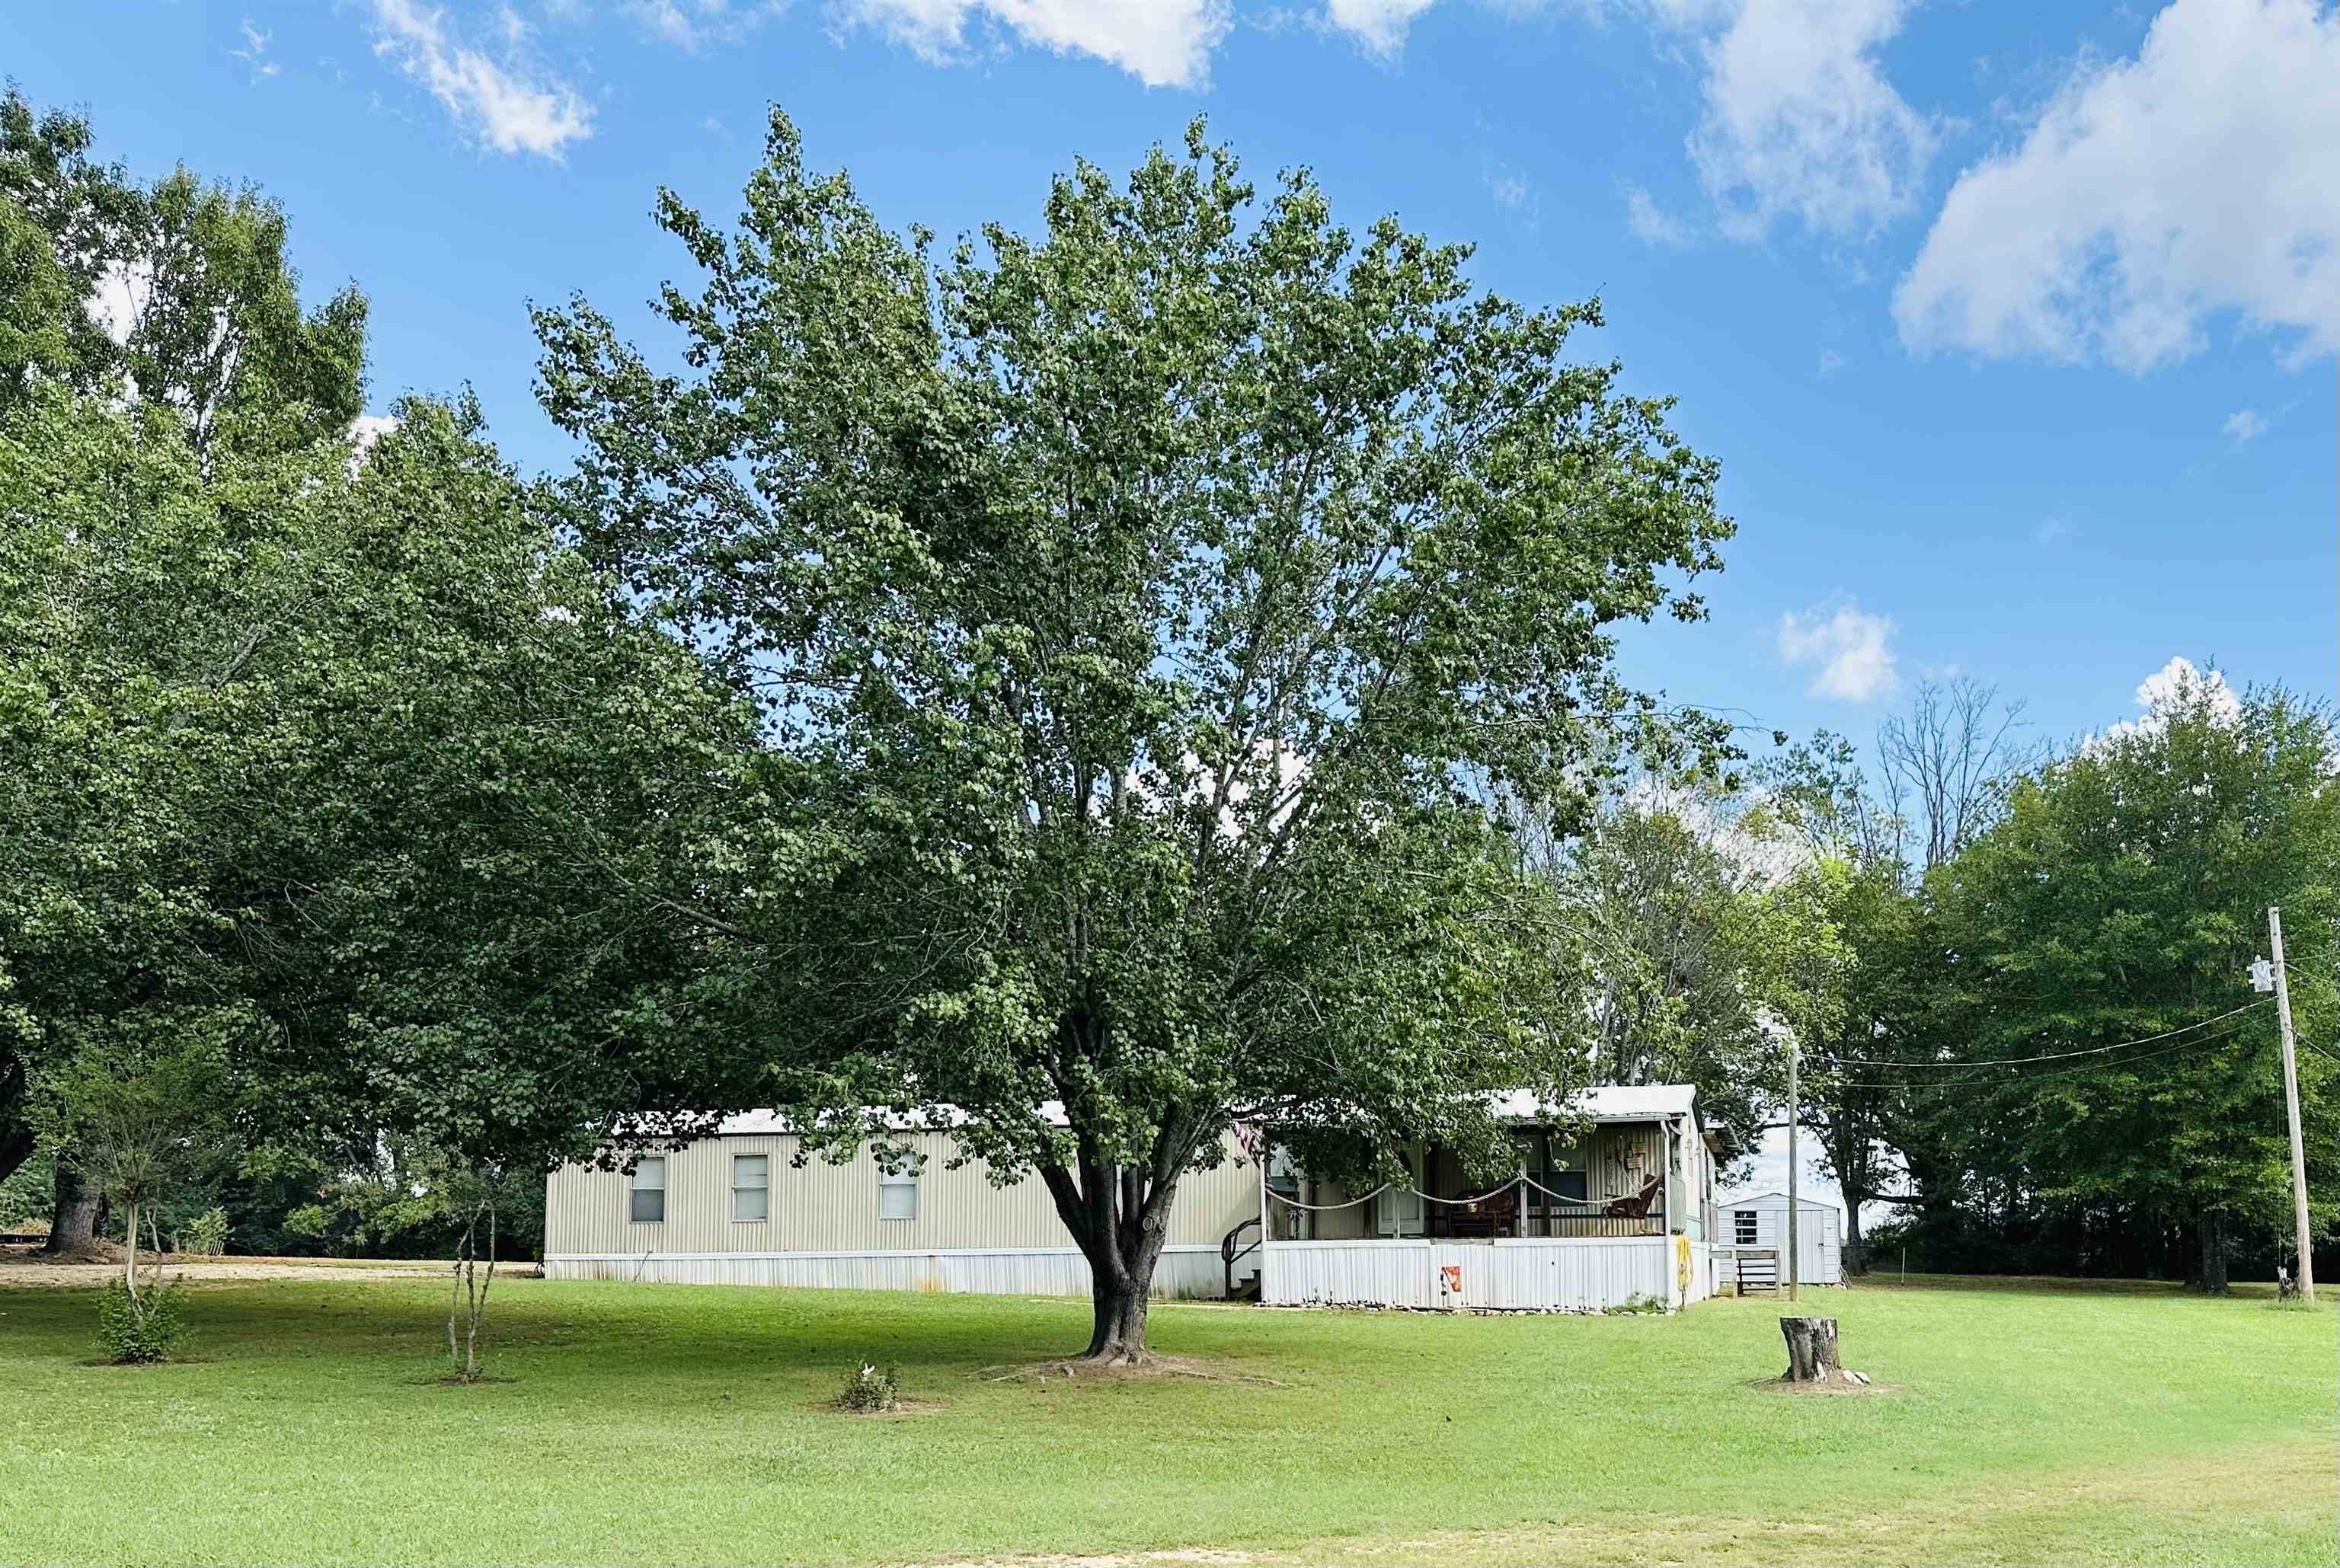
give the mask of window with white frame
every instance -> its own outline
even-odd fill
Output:
[[[630,1189],[630,1219],[635,1222],[661,1222],[665,1217],[666,1161],[663,1157],[650,1156],[639,1160],[631,1176]]]
[[[733,1156],[731,1189],[732,1202],[732,1219],[736,1222],[761,1222],[769,1218],[769,1156],[761,1154]]]
[[[881,1161],[879,1166],[878,1218],[882,1220],[916,1220],[918,1209],[918,1177],[917,1162],[912,1159],[899,1161]]]
[[[1751,1209],[1734,1210],[1734,1244],[1740,1246],[1755,1246],[1758,1240],[1758,1211]]]

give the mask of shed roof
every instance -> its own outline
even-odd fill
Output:
[[[1768,1192],[1716,1198],[1717,1209],[1756,1207],[1774,1207],[1784,1208],[1787,1205],[1787,1196],[1780,1191]],[[1826,1210],[1833,1212],[1840,1211],[1839,1204],[1809,1198],[1800,1198],[1799,1204],[1803,1208]]]

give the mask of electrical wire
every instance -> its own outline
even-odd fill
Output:
[[[2263,998],[2213,1017],[2163,1032],[2117,1043],[2067,1051],[2016,1058],[1996,1059],[1988,1062],[1961,1061],[1917,1061],[1879,1059],[1836,1058],[1837,1062],[1858,1066],[1922,1069],[1966,1069],[1979,1066],[2021,1064],[2103,1054],[2142,1044],[2148,1044],[2186,1034],[2267,1004],[2273,998]]]
[[[1889,1081],[1823,1080],[1827,1089],[1851,1088],[1879,1090],[1945,1089],[1981,1083],[2025,1082],[2115,1067],[2124,1067],[2198,1047],[2234,1039],[2245,1031],[2239,1025],[2216,1034],[2200,1036],[2115,1060],[2091,1061],[2077,1066],[2017,1074],[2007,1078],[1993,1078],[1988,1070],[2007,1063],[1995,1061],[1954,1064],[1976,1070],[1969,1077],[1952,1080],[1907,1080]]]

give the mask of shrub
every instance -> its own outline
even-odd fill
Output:
[[[1635,1291],[1622,1303],[1611,1306],[1603,1309],[1605,1315],[1623,1315],[1664,1314],[1670,1309],[1664,1297]]]
[[[118,1281],[98,1293],[99,1343],[116,1364],[154,1364],[168,1360],[185,1339],[188,1329],[178,1291],[156,1283],[134,1297]]]
[[[864,1363],[848,1371],[843,1387],[833,1402],[837,1409],[855,1413],[880,1413],[897,1409],[900,1402],[897,1370],[895,1366]]]
[[[214,1257],[224,1251],[229,1227],[228,1218],[223,1208],[214,1207],[176,1228],[174,1237],[174,1249],[179,1253]]]

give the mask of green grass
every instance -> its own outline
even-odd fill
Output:
[[[985,1380],[983,1368],[1036,1361],[1086,1337],[1082,1305],[1027,1300],[499,1280],[491,1321],[490,1385],[441,1386],[444,1294],[426,1284],[289,1274],[283,1282],[192,1286],[194,1362],[144,1371],[93,1366],[91,1295],[61,1289],[0,1290],[1,1556],[11,1562],[334,1563],[885,1561],[1227,1547],[1261,1561],[1988,1563],[2340,1563],[2335,1539],[2335,1312],[2280,1312],[2264,1299],[2196,1300],[2172,1290],[1948,1281],[1815,1294],[1806,1309],[1839,1316],[1847,1363],[1898,1387],[1889,1395],[1794,1398],[1750,1387],[1784,1364],[1773,1301],[1713,1302],[1677,1317],[1456,1318],[1166,1306],[1155,1313],[1155,1344],[1236,1376],[1088,1384]],[[856,1419],[820,1408],[857,1357],[895,1361],[922,1415]]]

